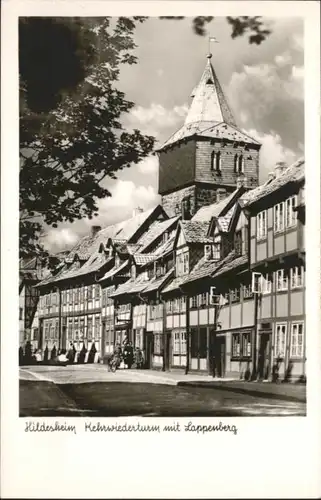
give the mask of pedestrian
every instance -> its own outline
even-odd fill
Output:
[[[130,369],[132,366],[134,358],[134,354],[133,349],[132,342],[129,341],[125,347],[124,348],[124,362],[128,369]]]
[[[140,348],[138,347],[136,347],[135,352],[135,364],[137,369],[141,369],[143,367],[144,357],[143,359],[143,354]]]

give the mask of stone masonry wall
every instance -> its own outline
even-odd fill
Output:
[[[194,215],[196,207],[195,204],[195,186],[188,186],[190,187],[183,188],[174,192],[166,194],[162,196],[162,205],[165,211],[169,217],[173,217],[176,215],[181,215],[181,203],[184,197],[190,197],[190,202],[191,214]]]
[[[178,189],[182,186],[189,184],[194,180],[195,170],[195,140],[190,140],[186,143],[181,143],[176,145],[171,149],[159,153],[159,194],[165,193],[174,189]]]
[[[259,165],[259,148],[249,144],[241,146],[234,147],[233,143],[225,141],[217,140],[214,142],[208,139],[204,140],[198,140],[196,146],[196,167],[195,180],[201,182],[212,182],[216,184],[220,184],[235,185],[239,174],[234,172],[234,160],[235,154],[242,154],[244,161],[244,175],[247,179],[247,187],[255,187],[258,185]],[[211,170],[211,154],[213,150],[221,152],[221,172],[217,173]]]

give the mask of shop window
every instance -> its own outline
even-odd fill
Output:
[[[302,358],[304,353],[304,326],[303,322],[297,322],[291,324],[291,328],[290,349],[290,356],[294,358]]]
[[[239,333],[234,333],[236,334],[232,334],[232,357],[240,357],[241,350],[240,335]]]

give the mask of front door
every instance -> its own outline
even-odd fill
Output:
[[[153,333],[151,332],[147,332],[146,335],[146,352],[145,367],[149,370],[152,366],[153,345]]]
[[[106,344],[106,323],[104,320],[102,323],[102,328],[101,345],[101,356],[102,358],[105,354]]]
[[[213,375],[218,378],[223,378],[225,375],[225,368],[226,346],[226,341],[225,336],[216,336],[214,343],[214,366]]]
[[[259,343],[258,364],[258,368],[259,378],[266,381],[269,377],[271,368],[271,332],[267,333],[261,333]]]
[[[170,354],[171,336],[171,332],[165,332],[164,345],[165,364],[165,369],[167,372],[170,368],[170,358],[171,352]]]

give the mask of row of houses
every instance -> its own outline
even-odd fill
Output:
[[[257,377],[269,379],[277,370],[283,377],[305,377],[305,242],[304,159],[289,166],[278,164],[265,183],[258,186],[260,143],[239,128],[220,85],[208,54],[204,71],[192,94],[192,102],[184,123],[157,151],[159,159],[159,192],[162,204],[147,211],[139,211],[130,219],[102,229],[94,225],[91,234],[81,239],[61,261],[53,273],[38,284],[39,301],[37,310],[39,323],[37,347],[42,350],[46,347],[68,348],[71,341],[79,351],[84,343],[88,350],[93,344],[102,358],[127,336],[133,343],[144,351],[147,367],[154,369],[196,371],[216,376]]]
[[[81,240],[60,265],[56,272],[38,285],[40,296],[38,312],[40,322],[38,348],[52,347],[67,348],[71,341],[80,350],[83,344],[88,348],[94,343],[101,358],[112,351],[116,343],[121,343],[126,336],[145,353],[146,367],[165,370],[178,369],[210,373],[218,377],[231,376],[246,377],[255,373],[265,380],[272,376],[273,367],[277,362],[279,373],[299,378],[305,375],[305,324],[304,161],[300,160],[289,167],[278,165],[274,175],[262,186],[249,190],[240,185],[237,189],[220,201],[200,208],[193,217],[185,220],[184,215],[169,218],[161,206],[136,215],[130,220],[99,230],[95,226],[92,235]]]

